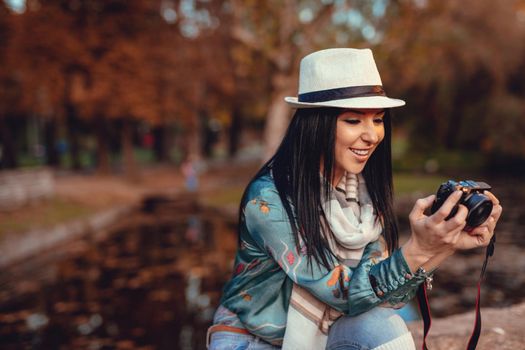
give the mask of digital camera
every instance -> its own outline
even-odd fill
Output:
[[[491,186],[483,182],[477,182],[470,180],[461,181],[457,182],[449,179],[446,183],[441,184],[436,194],[436,198],[431,208],[431,214],[435,213],[442,205],[453,191],[459,190],[463,192],[462,196],[445,220],[447,220],[455,216],[459,208],[459,204],[465,205],[468,210],[468,214],[466,219],[467,227],[473,228],[482,224],[491,215],[493,204],[490,198],[482,193],[486,190],[491,190]]]

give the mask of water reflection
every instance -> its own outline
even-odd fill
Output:
[[[15,272],[2,275],[2,290],[0,309],[0,346],[4,349],[203,349],[206,330],[218,301],[223,283],[228,277],[236,243],[233,223],[219,213],[199,208],[196,203],[163,201],[155,204],[145,202],[144,212],[138,212],[104,235],[68,245],[64,250],[70,252],[69,256],[55,256],[42,265],[38,262],[28,262],[37,275],[14,277]]]

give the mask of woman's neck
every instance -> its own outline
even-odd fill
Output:
[[[332,179],[329,179],[331,183],[332,186],[335,187],[338,185],[342,178],[345,172],[344,170],[334,169],[333,173],[332,174]],[[321,160],[320,169],[320,173],[322,177],[324,170],[323,162]],[[333,182],[331,181],[333,178]]]
[[[335,172],[334,175],[333,179],[334,179],[333,187],[335,187],[339,184],[345,173],[344,171],[342,172]]]

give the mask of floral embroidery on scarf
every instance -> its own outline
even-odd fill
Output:
[[[330,278],[326,284],[330,287],[337,287],[332,290],[333,297],[338,298],[348,299],[349,286],[342,283],[342,285],[338,283],[342,277],[343,282],[349,282],[350,278],[348,272],[344,269],[343,265],[337,265],[332,273]]]
[[[376,258],[380,258],[382,256],[382,252],[378,250],[375,250],[371,252],[370,256]]]
[[[383,255],[382,251],[376,250],[372,252],[371,251],[370,257],[371,255],[371,261],[373,265],[376,265],[381,259]]]
[[[336,288],[332,290],[332,293],[334,297],[338,299],[342,298],[346,300],[348,299],[349,288],[348,287],[344,287],[346,288],[343,288],[343,293],[341,293],[341,289],[340,288]]]
[[[239,274],[244,270],[245,266],[243,263],[239,263],[235,268],[234,274],[237,275]]]
[[[245,301],[249,301],[248,302],[252,300],[252,296],[245,291],[242,291],[241,290],[240,295]]]
[[[268,202],[262,201],[260,203],[260,211],[264,214],[268,214],[270,210],[270,209],[267,204],[268,204]]]
[[[260,262],[260,260],[259,259],[255,259],[249,263],[247,267],[247,270],[250,270],[257,266]]]
[[[306,255],[307,253],[307,248],[305,244],[304,245],[304,241],[300,235],[299,234],[298,250],[296,247],[296,251],[299,257],[301,255]]]
[[[295,257],[293,253],[291,252],[289,252],[287,256],[287,260],[289,264],[289,265],[293,265],[295,260]]]
[[[339,279],[340,274],[344,271],[344,269],[342,265],[337,265],[333,271],[331,276],[329,280],[327,282],[327,286],[332,287],[336,285]]]

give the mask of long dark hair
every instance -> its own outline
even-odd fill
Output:
[[[326,228],[321,224],[321,183],[325,185],[324,193],[328,196],[330,184],[328,181],[321,182],[321,160],[323,163],[322,174],[325,179],[334,179],[336,126],[338,117],[343,111],[339,108],[313,108],[311,109],[297,109],[291,121],[283,140],[275,154],[259,171],[254,179],[268,171],[272,171],[276,187],[290,221],[296,245],[299,249],[299,237],[304,243],[309,262],[313,256],[316,263],[330,269],[333,256],[324,237]],[[390,253],[398,246],[398,232],[396,220],[393,210],[393,193],[391,150],[391,112],[387,109],[384,116],[385,137],[368,160],[363,171],[369,194],[375,209],[383,223],[383,235]]]

